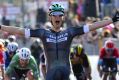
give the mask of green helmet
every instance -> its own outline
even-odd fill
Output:
[[[64,15],[64,8],[59,4],[54,4],[50,6],[49,11],[50,11],[49,15]]]

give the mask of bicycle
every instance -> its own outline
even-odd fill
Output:
[[[28,80],[24,74],[23,74],[21,78],[19,79],[22,80]],[[15,77],[17,76],[13,76],[12,78],[11,76],[11,80],[19,80]]]
[[[11,78],[11,80],[28,80],[26,74],[29,70],[30,69],[19,70],[21,69],[14,68],[14,73]]]
[[[75,74],[76,79],[79,80],[87,80],[86,77],[85,73],[83,72]]]
[[[112,70],[110,66],[107,71],[103,71],[108,74],[107,80],[114,80],[113,77],[113,73],[117,72],[116,68],[112,68]]]
[[[103,59],[102,72],[104,72],[104,76],[107,76],[107,80],[114,80],[114,75],[118,72],[117,68],[118,69],[117,67],[116,58],[105,58]]]

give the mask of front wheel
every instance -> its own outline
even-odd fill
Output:
[[[114,79],[112,75],[109,75],[108,80],[117,80],[115,79]]]

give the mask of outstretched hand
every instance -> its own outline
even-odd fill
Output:
[[[113,16],[112,21],[115,22],[119,21],[119,11],[116,11],[115,15]]]

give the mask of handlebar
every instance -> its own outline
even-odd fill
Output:
[[[118,70],[117,66],[110,66],[102,65],[101,68],[102,71],[105,72],[118,72]]]
[[[108,71],[109,72],[113,72],[117,71],[116,68],[111,69],[109,66]]]

